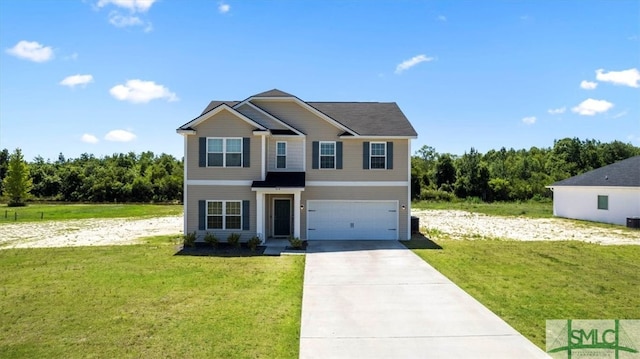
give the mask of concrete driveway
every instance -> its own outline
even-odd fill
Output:
[[[304,281],[301,327],[300,358],[531,358],[549,358],[546,354],[493,313],[397,241],[310,241],[307,250]]]

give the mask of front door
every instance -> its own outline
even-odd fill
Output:
[[[289,236],[291,233],[291,203],[290,199],[274,199],[274,236]]]

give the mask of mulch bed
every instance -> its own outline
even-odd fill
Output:
[[[207,243],[202,243],[196,242],[193,247],[187,247],[183,246],[179,248],[179,251],[174,255],[203,256],[235,257],[262,256],[267,246],[259,246],[253,251],[245,244],[241,244],[240,247],[233,246],[226,243],[220,243],[215,247],[214,247]]]

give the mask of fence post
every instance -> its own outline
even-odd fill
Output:
[[[41,212],[41,220],[42,220],[44,216],[44,212]]]
[[[16,212],[18,211],[14,212],[14,221],[17,221],[18,213]]]

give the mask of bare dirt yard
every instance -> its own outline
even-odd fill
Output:
[[[575,240],[610,245],[616,245],[631,244],[640,245],[640,231],[614,226],[603,226],[598,224],[557,218],[536,218],[491,216],[487,215],[454,210],[413,210],[412,215],[420,218],[420,227],[425,228],[429,231],[436,231],[447,235],[453,239],[458,238],[475,238],[480,239],[485,238],[530,241]]]
[[[139,238],[160,235],[181,234],[183,226],[183,216],[171,216],[145,219],[92,219],[56,221],[32,222],[0,225],[0,249],[17,248],[84,246],[117,245],[135,244]]]
[[[420,218],[420,226],[430,232],[444,233],[451,238],[499,239],[529,241],[542,240],[576,240],[611,245],[631,244],[640,245],[640,231],[627,229],[623,227],[608,226],[556,218],[535,219],[522,217],[499,217],[454,210],[414,210],[411,214]],[[94,219],[36,222],[0,225],[0,249],[15,248],[117,245],[136,244],[139,238],[158,235],[181,234],[183,222],[183,216],[171,216],[145,219]]]

